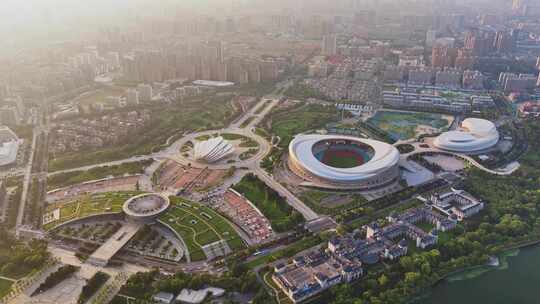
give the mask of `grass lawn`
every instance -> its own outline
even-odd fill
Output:
[[[13,282],[8,280],[2,279],[0,279],[0,298],[4,297],[6,295],[10,292]]]
[[[414,224],[416,226],[424,231],[428,233],[433,229],[436,227],[432,224],[428,222],[424,221]]]
[[[85,171],[79,171],[56,174],[51,176],[47,179],[47,186],[48,190],[52,190],[88,181],[102,179],[111,176],[121,176],[127,174],[131,175],[134,174],[140,174],[144,173],[144,168],[151,164],[153,160],[145,160],[145,161],[126,163],[119,165],[112,166],[98,167]]]
[[[172,207],[168,212],[161,216],[160,220],[169,225],[178,232],[186,244],[190,253],[191,259],[195,261],[200,260],[205,260],[205,255],[200,247],[217,241],[222,239],[226,240],[229,246],[233,251],[244,248],[243,242],[226,219],[211,209],[198,203],[187,201],[177,197],[171,197]]]
[[[324,161],[326,165],[337,168],[353,168],[358,166],[362,164],[357,158],[358,157],[350,156],[329,155],[327,158],[326,156]]]
[[[269,220],[273,229],[277,232],[284,232],[295,228],[295,226],[304,221],[303,217],[287,204],[284,198],[280,197],[278,193],[268,187],[256,177],[251,174],[247,175],[237,184],[233,188],[251,201]]]
[[[276,114],[272,116],[272,123],[271,132],[281,138],[280,147],[286,147],[292,139],[294,135],[314,129],[322,128],[328,123],[336,120],[337,114],[336,109],[332,107],[327,107],[312,105],[301,107],[295,110]]]
[[[92,215],[115,212],[121,212],[123,204],[129,198],[142,192],[109,192],[107,193],[100,193],[85,195],[66,202],[60,202],[48,205],[46,211],[47,212],[51,212],[60,207],[60,219],[56,221],[49,223],[43,227],[46,230],[51,229],[67,221]]]
[[[83,95],[77,99],[78,103],[82,106],[90,106],[95,104],[99,102],[105,102],[105,98],[109,96],[113,96],[117,97],[125,94],[125,89],[118,87],[105,87],[97,90],[88,94]],[[120,105],[115,105],[118,106]]]
[[[444,244],[451,240],[453,238],[451,232],[445,232],[439,231],[438,234],[438,243],[439,245]]]

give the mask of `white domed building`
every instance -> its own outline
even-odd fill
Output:
[[[396,182],[400,177],[398,164],[400,157],[399,151],[393,146],[379,141],[348,136],[332,135],[297,135],[289,145],[289,152],[288,165],[290,170],[305,181],[303,185],[332,189],[343,189],[366,190],[380,188]]]
[[[194,158],[198,161],[202,161],[208,163],[214,163],[222,159],[227,157],[233,153],[234,149],[233,145],[220,136],[221,137],[216,137],[200,142],[196,142],[194,149]]]
[[[18,150],[23,141],[17,137],[17,135],[10,129],[6,126],[0,126],[0,166],[10,165],[16,162]]]
[[[484,119],[472,118],[468,118],[463,121],[459,130],[451,131],[443,133],[434,140],[433,145],[437,148],[448,151],[463,153],[472,153],[486,150],[496,145],[499,140],[499,133],[494,123]]]

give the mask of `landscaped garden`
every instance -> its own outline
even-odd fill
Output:
[[[124,202],[131,197],[141,193],[139,192],[109,192],[107,193],[102,193],[90,194],[78,197],[72,200],[64,202],[60,202],[48,205],[45,214],[54,212],[54,210],[59,209],[60,211],[60,216],[59,218],[44,225],[43,229],[48,230],[68,221],[93,215],[108,213],[114,213],[121,212]]]
[[[206,257],[201,247],[220,240],[225,240],[229,246],[233,251],[244,248],[244,244],[227,219],[220,215],[210,208],[194,202],[188,201],[178,197],[171,197],[171,206],[169,211],[160,217],[160,220],[175,230],[182,238],[187,247],[192,261],[204,260]]]
[[[307,131],[324,127],[328,123],[336,120],[337,114],[337,110],[333,107],[328,107],[316,105],[308,105],[287,111],[279,112],[275,114],[271,115],[272,124],[271,125],[271,132],[281,138],[280,147],[286,147],[295,135]]]

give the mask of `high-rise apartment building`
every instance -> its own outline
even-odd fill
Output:
[[[322,44],[322,55],[328,56],[332,56],[337,54],[337,36],[335,35],[326,35],[323,37]]]
[[[153,93],[152,86],[148,84],[142,84],[138,85],[138,92],[140,101],[147,102],[151,101],[153,96]]]
[[[127,104],[130,105],[135,105],[139,104],[139,93],[134,89],[129,89],[127,92]]]
[[[426,46],[431,47],[433,46],[435,41],[437,38],[437,31],[435,30],[428,30],[426,33]]]

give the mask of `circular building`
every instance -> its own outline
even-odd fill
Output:
[[[459,130],[451,131],[443,133],[434,140],[433,145],[440,149],[454,152],[469,153],[485,150],[490,148],[497,144],[499,140],[499,134],[494,124],[490,121],[484,119],[472,118],[468,118],[463,121]]]
[[[333,135],[297,135],[289,145],[289,157],[288,164],[290,169],[297,175],[305,180],[307,184],[317,187],[335,189],[349,189],[366,190],[385,186],[396,181],[399,176],[398,164],[400,157],[399,151],[393,146],[383,142],[347,136]]]
[[[194,149],[194,158],[199,161],[203,161],[209,163],[213,163],[218,161],[228,156],[234,152],[234,147],[227,141],[223,137],[219,136],[200,142],[196,142]]]
[[[123,206],[123,210],[126,215],[126,219],[138,222],[144,222],[146,223],[154,221],[159,215],[166,211],[170,204],[169,198],[160,194],[152,193],[147,193],[132,197],[125,202]]]

